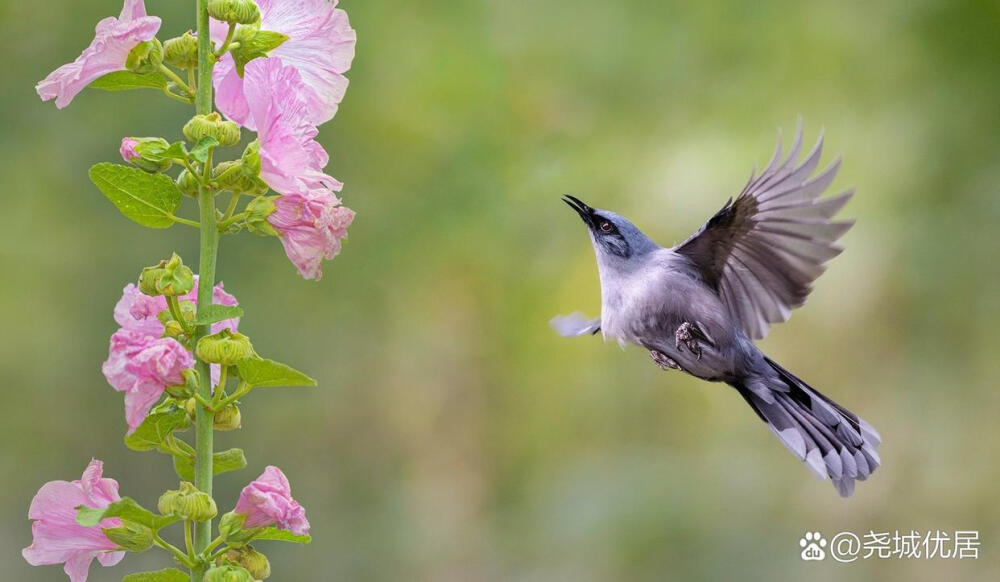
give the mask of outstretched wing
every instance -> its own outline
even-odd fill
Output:
[[[803,304],[811,290],[811,284],[825,269],[824,264],[843,250],[834,243],[853,225],[853,221],[833,221],[832,217],[843,207],[853,194],[852,189],[832,198],[819,198],[832,181],[840,165],[839,157],[817,176],[811,178],[820,158],[823,140],[822,135],[804,161],[796,167],[802,143],[802,131],[800,123],[792,150],[783,162],[780,136],[773,158],[759,176],[753,174],[739,196],[730,201],[690,238],[674,249],[693,263],[706,283],[716,289],[732,315],[748,335],[757,339],[765,337],[771,323],[785,322],[793,309]]]

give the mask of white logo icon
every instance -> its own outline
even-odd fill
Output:
[[[827,541],[821,536],[820,532],[806,532],[803,538],[799,540],[799,544],[803,549],[800,555],[802,560],[810,561],[814,561],[824,560],[826,553],[823,548],[827,546]]]

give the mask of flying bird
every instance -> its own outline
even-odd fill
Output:
[[[856,480],[866,480],[881,463],[877,450],[882,437],[866,422],[812,387],[765,355],[753,342],[766,336],[771,324],[787,321],[792,310],[803,304],[827,262],[843,250],[834,243],[853,225],[853,221],[832,219],[853,195],[853,189],[833,197],[820,198],[840,167],[840,158],[813,178],[822,152],[823,135],[801,163],[797,165],[802,143],[801,123],[789,155],[783,159],[780,135],[773,158],[759,175],[754,172],[738,196],[730,200],[689,239],[671,248],[660,247],[624,217],[610,211],[593,208],[572,195],[562,198],[586,223],[596,256],[601,286],[601,317],[591,320],[579,313],[554,318],[550,324],[564,337],[601,333],[605,337],[647,349],[654,363],[664,370],[677,370],[711,382],[724,382],[734,388],[788,449],[822,479],[830,478],[841,496],[851,496]]]

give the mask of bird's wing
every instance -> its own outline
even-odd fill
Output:
[[[556,332],[565,337],[570,337],[591,334],[595,334],[600,331],[601,319],[597,318],[592,319],[588,318],[579,312],[575,312],[569,315],[563,315],[557,316],[550,320],[550,324]]]
[[[843,250],[834,243],[853,225],[853,221],[835,221],[831,218],[843,207],[854,193],[850,190],[831,198],[819,198],[832,181],[840,165],[840,157],[815,177],[810,177],[816,168],[821,154],[823,139],[821,135],[813,149],[801,164],[796,166],[802,144],[802,131],[800,123],[791,152],[783,162],[780,135],[774,157],[759,176],[754,172],[738,197],[732,199],[690,238],[674,249],[696,267],[705,282],[716,290],[731,313],[749,336],[758,339],[765,336],[771,324],[786,321],[793,309],[803,304],[811,290],[811,284],[825,269],[824,264]]]

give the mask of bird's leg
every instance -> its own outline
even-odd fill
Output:
[[[650,350],[650,358],[663,370],[682,370],[679,364],[665,354],[657,350]]]
[[[675,345],[678,350],[682,349],[682,346],[687,348],[695,355],[696,359],[700,360],[702,355],[701,341],[711,345],[713,343],[697,323],[683,322],[677,329],[675,333]]]

